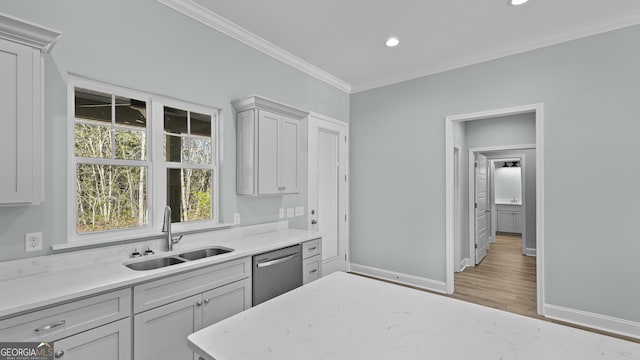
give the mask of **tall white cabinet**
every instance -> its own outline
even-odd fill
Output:
[[[48,52],[61,34],[55,31],[0,13],[0,165],[0,206],[36,204],[41,202],[43,195],[42,187],[43,129],[43,69],[42,54]]]
[[[300,139],[301,135],[300,124],[301,120],[308,116],[307,112],[287,106],[259,96],[253,96],[232,102],[237,112],[236,122],[237,144],[237,193],[243,195],[262,195],[289,194],[298,192],[299,182]]]

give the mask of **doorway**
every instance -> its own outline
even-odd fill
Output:
[[[348,242],[348,225],[347,221],[348,205],[348,179],[347,175],[348,163],[348,129],[347,124],[330,118],[315,114],[310,114],[308,125],[308,183],[309,187],[308,200],[308,222],[309,230],[320,232],[324,234],[322,238],[322,276],[338,271],[346,271]]]
[[[543,103],[523,106],[458,115],[449,116],[445,117],[445,133],[446,197],[446,273],[447,294],[454,294],[454,271],[456,267],[455,262],[455,203],[454,138],[455,126],[464,122],[482,120],[521,114],[533,114],[535,121],[535,152],[537,164],[537,169],[535,182],[536,186],[536,247],[537,251],[535,276],[536,280],[536,309],[538,314],[544,315],[544,201],[544,179],[543,172],[544,168],[543,115]]]

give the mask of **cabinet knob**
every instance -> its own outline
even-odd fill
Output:
[[[209,298],[205,298],[207,299],[204,299],[204,303],[206,304],[210,303],[210,299]]]
[[[64,350],[60,350],[58,351],[54,354],[55,358],[61,358],[63,357],[65,353]]]
[[[202,306],[203,302],[201,301],[197,301],[196,304],[198,306]]]

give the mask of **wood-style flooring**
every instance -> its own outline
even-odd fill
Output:
[[[520,235],[497,234],[495,243],[491,243],[487,255],[480,264],[473,267],[466,268],[463,272],[455,273],[454,278],[454,298],[536,318],[537,316],[536,257],[522,256],[522,240]]]

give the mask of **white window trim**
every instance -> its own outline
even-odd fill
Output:
[[[194,221],[186,223],[174,223],[173,230],[177,233],[220,228],[232,225],[220,223],[220,200],[219,165],[221,147],[220,138],[220,109],[198,105],[193,103],[160,96],[97,81],[76,77],[69,74],[67,88],[67,151],[68,155],[67,170],[67,189],[68,193],[67,218],[68,237],[67,243],[54,245],[54,250],[83,246],[89,246],[158,236],[162,235],[163,211],[166,201],[166,164],[163,158],[162,148],[163,124],[163,106],[175,107],[212,116],[213,165],[204,167],[212,170],[212,206],[213,218],[209,220]],[[136,163],[148,165],[147,178],[147,225],[142,227],[95,232],[80,234],[76,232],[77,195],[75,177],[78,160],[75,156],[75,137],[74,133],[75,117],[75,87],[146,101],[147,107],[147,160]],[[100,163],[103,159],[92,159],[91,162]],[[198,168],[202,165],[188,165],[189,168]],[[118,162],[117,158],[110,162]]]

